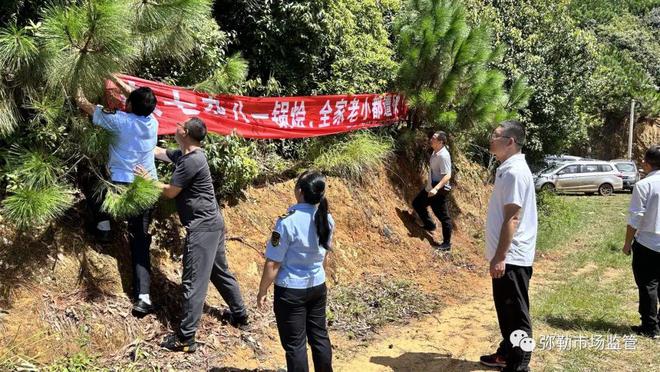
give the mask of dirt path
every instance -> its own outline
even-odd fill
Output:
[[[403,329],[387,331],[375,340],[368,347],[355,350],[355,357],[344,359],[339,355],[336,362],[336,370],[341,371],[440,371],[444,370],[459,371],[474,371],[489,370],[478,363],[479,356],[492,349],[499,340],[495,322],[496,318],[494,307],[489,292],[488,282],[484,280],[474,300],[464,304],[447,307],[439,313],[413,323]]]
[[[473,291],[466,302],[445,307],[438,313],[412,323],[408,326],[388,329],[366,346],[347,353],[338,352],[335,360],[338,371],[493,371],[478,362],[480,355],[493,352],[500,340],[499,330],[491,292],[490,279],[484,275],[480,281],[475,281]],[[593,226],[588,234],[575,234],[567,239],[562,248],[537,258],[534,267],[534,275],[530,284],[531,297],[553,290],[552,284],[558,279],[553,273],[559,269],[563,261],[570,252],[587,248],[592,241],[594,235],[607,230],[609,222],[601,222]],[[592,262],[572,275],[580,275],[596,267]],[[537,321],[537,325],[548,331],[548,326]],[[532,367],[541,361],[532,359]],[[604,205],[595,208],[606,208]]]

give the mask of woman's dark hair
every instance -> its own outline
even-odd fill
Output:
[[[328,202],[325,196],[325,191],[326,187],[325,178],[319,171],[307,171],[300,175],[296,183],[296,188],[301,190],[305,202],[311,204],[318,204],[318,208],[314,217],[317,234],[319,238],[319,244],[329,251],[330,225],[328,215]]]
[[[132,112],[136,115],[143,116],[148,116],[154,111],[157,104],[157,100],[153,92],[150,88],[146,87],[141,87],[134,90],[128,95],[127,102],[131,102],[131,108]]]

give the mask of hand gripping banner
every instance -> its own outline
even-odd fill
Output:
[[[239,135],[246,138],[277,139],[321,136],[392,124],[405,120],[407,109],[402,95],[389,93],[383,94],[334,95],[320,96],[278,97],[252,97],[232,95],[213,95],[124,75],[118,76],[128,84],[135,87],[149,87],[154,91],[158,102],[154,115],[159,122],[159,134],[175,134],[177,123],[181,123],[193,117],[198,117],[204,120],[210,132],[227,135],[235,131]],[[111,81],[106,81],[106,104],[112,108],[122,108],[125,97],[121,96],[119,88]]]

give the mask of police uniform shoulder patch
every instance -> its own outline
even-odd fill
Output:
[[[279,219],[284,219],[290,216],[295,213],[295,210],[291,210],[279,216]]]
[[[116,109],[106,108],[105,106],[102,110],[103,113],[106,114],[116,114],[117,110]]]
[[[273,231],[271,237],[271,244],[274,248],[275,247],[279,246],[281,236],[279,235],[281,234],[276,231]]]

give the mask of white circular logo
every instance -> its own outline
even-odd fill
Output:
[[[534,350],[535,346],[535,340],[531,338],[528,337],[523,339],[520,342],[520,347],[523,351],[527,352],[531,352]]]
[[[528,333],[522,330],[516,330],[511,333],[510,337],[510,341],[513,345],[515,347],[519,347],[522,339],[530,337],[526,334]]]

